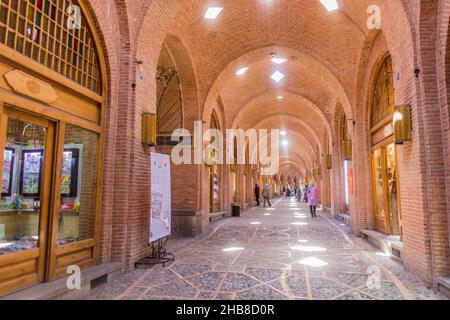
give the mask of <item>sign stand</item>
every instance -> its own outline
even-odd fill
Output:
[[[151,244],[152,250],[152,255],[149,257],[143,259],[135,264],[135,267],[141,269],[148,269],[156,265],[162,264],[164,268],[167,263],[171,263],[175,261],[175,256],[171,253],[167,252],[166,245],[169,238],[165,238],[157,241]]]
[[[150,153],[151,177],[151,195],[150,222],[150,237],[149,241],[152,251],[152,255],[140,261],[135,264],[136,268],[150,268],[153,266],[161,264],[165,267],[165,265],[175,261],[174,255],[168,252],[166,248],[167,242],[171,234],[171,222],[172,218],[171,201],[171,180],[170,157],[169,155],[154,153]]]

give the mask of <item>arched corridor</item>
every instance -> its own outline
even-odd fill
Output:
[[[262,299],[421,299],[450,297],[450,0],[3,0],[0,4],[0,153],[1,181],[0,208],[0,298],[27,298],[33,292],[43,292],[61,284],[68,297],[75,292],[62,283],[73,273],[82,274],[83,297],[117,299]],[[143,261],[159,262],[174,253],[175,263],[146,270],[135,269]],[[368,280],[378,278],[382,287],[371,291]],[[111,283],[90,293],[103,280]],[[273,208],[262,208],[271,201]]]

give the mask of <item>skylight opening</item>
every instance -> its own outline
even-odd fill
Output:
[[[236,75],[241,76],[245,74],[249,69],[248,67],[244,67],[240,69],[236,72]]]
[[[219,16],[223,9],[223,7],[209,7],[206,12],[204,18],[208,20],[213,20],[217,18]]]
[[[287,60],[287,59],[277,57],[273,57],[271,60],[272,63],[278,64],[282,64],[288,61]]]
[[[339,4],[338,6],[337,0],[320,0],[321,4],[326,8],[328,12],[331,12],[339,9]]]
[[[278,83],[285,77],[281,72],[277,71],[276,72],[272,74],[271,79]]]

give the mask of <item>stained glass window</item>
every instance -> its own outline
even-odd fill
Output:
[[[83,15],[76,15],[81,12],[77,0],[0,0],[0,43],[5,45],[30,58],[50,68],[96,93],[101,93],[101,79],[98,58],[92,36]],[[80,12],[74,11],[77,8]]]
[[[371,122],[372,126],[376,125],[392,114],[394,111],[394,93],[393,72],[392,61],[391,56],[387,56],[383,61],[375,79],[374,88]]]

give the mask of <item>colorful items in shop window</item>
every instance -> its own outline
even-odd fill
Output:
[[[19,238],[15,237],[17,238],[15,239],[9,243],[7,243],[0,247],[0,255],[8,253],[17,253],[32,249],[37,248],[37,240],[32,238],[27,237]]]
[[[6,237],[5,234],[6,236],[6,225],[4,224],[0,224],[0,241],[4,241]]]
[[[77,238],[70,237],[68,238],[62,239],[57,241],[57,245],[60,246],[61,246],[77,242],[79,242],[79,239]]]
[[[19,210],[21,207],[21,202],[20,198],[16,193],[14,196],[13,209]]]
[[[80,201],[77,197],[74,203],[74,208],[72,209],[76,212],[80,212],[80,206],[81,208]]]
[[[39,211],[40,209],[40,198],[36,198],[35,197],[33,206],[35,211]]]

